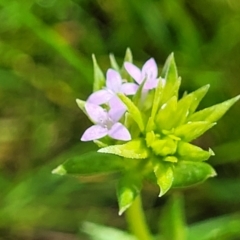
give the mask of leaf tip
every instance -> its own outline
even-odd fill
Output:
[[[118,213],[119,217],[120,216],[129,208],[131,204],[129,204],[125,206],[120,208],[119,212]]]
[[[67,172],[63,166],[64,165],[59,165],[58,167],[52,170],[52,174],[65,175],[67,174]]]

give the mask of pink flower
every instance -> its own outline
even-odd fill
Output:
[[[158,71],[157,65],[154,59],[152,58],[151,58],[143,65],[142,69],[140,69],[133,64],[129,62],[125,62],[124,65],[125,68],[129,74],[139,85],[142,84],[142,83],[145,79],[146,81],[143,88],[144,90],[148,90],[156,88],[159,80],[157,79]]]
[[[102,107],[95,104],[92,104],[87,102],[85,105],[85,109],[87,113],[90,118],[95,124],[87,129],[83,134],[81,138],[82,141],[90,141],[99,139],[108,135],[109,136],[114,139],[120,140],[127,141],[131,140],[131,136],[127,128],[122,124],[118,122],[120,119],[122,115],[122,113],[118,114],[120,113],[115,109],[110,108],[108,112],[102,108]]]
[[[107,70],[106,83],[106,88],[103,89],[95,92],[90,95],[87,101],[87,102],[99,105],[110,102],[113,98],[118,98],[117,95],[119,93],[123,93],[126,95],[134,95],[138,89],[138,85],[134,83],[123,83],[120,74],[116,71],[112,69]]]

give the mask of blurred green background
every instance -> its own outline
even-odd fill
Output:
[[[75,98],[86,99],[91,92],[93,75],[91,53],[95,54],[101,67],[104,71],[110,66],[108,54],[113,52],[121,65],[127,47],[131,48],[135,63],[140,66],[150,57],[154,57],[159,65],[159,71],[170,52],[174,52],[182,83],[181,91],[191,91],[210,82],[211,88],[200,107],[209,106],[240,94],[240,2],[236,0],[207,0],[203,1],[191,0],[117,0],[113,1],[109,0],[0,0],[0,239],[46,240],[51,239],[90,239],[81,231],[84,220],[122,229],[126,229],[124,218],[119,216],[114,187],[116,183],[114,179],[91,178],[82,180],[77,178],[55,176],[51,174],[51,170],[68,158],[83,153],[95,147],[91,144],[81,143],[79,137],[90,123],[75,103]],[[236,229],[240,229],[240,167],[240,129],[239,124],[240,114],[238,102],[217,125],[196,142],[204,148],[212,147],[216,154],[209,162],[214,165],[218,173],[218,177],[198,186],[183,191],[185,199],[186,220],[189,225],[215,218],[237,216],[232,227],[234,233],[218,239],[240,239],[240,235]],[[143,193],[143,202],[152,231],[156,233],[159,223],[159,217],[162,209],[171,192],[159,200],[157,186],[146,183]]]

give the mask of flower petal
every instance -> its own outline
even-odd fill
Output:
[[[117,97],[113,97],[109,102],[110,109],[108,115],[109,113],[109,117],[113,120],[114,123],[119,121],[120,119],[123,115],[127,109],[124,103]]]
[[[134,95],[137,91],[139,86],[137,84],[133,83],[125,83],[123,84],[122,84],[121,88],[121,92],[125,94],[126,95]]]
[[[151,79],[155,79],[157,78],[158,70],[157,65],[154,59],[153,58],[149,59],[143,66],[142,71],[142,77],[143,79],[142,80],[146,79],[144,78]]]
[[[153,89],[157,87],[159,80],[160,79],[150,79],[146,81],[144,85],[144,89],[147,90]]]
[[[109,69],[107,72],[106,85],[108,89],[114,91],[112,92],[117,93],[121,90],[120,89],[122,83],[122,79],[119,73],[116,71],[112,69]]]
[[[103,127],[99,125],[94,125],[90,127],[83,133],[83,134],[81,138],[81,141],[90,141],[94,140],[99,139],[107,135],[108,133],[108,129]]]
[[[101,107],[95,104],[92,104],[87,102],[85,105],[85,108],[87,113],[91,120],[95,123],[102,124],[106,121],[107,121],[108,117],[108,115],[106,111]]]
[[[120,123],[115,123],[110,130],[109,129],[108,135],[114,139],[120,140],[127,141],[131,140],[131,136],[128,130],[125,126]]]
[[[141,76],[141,70],[133,64],[129,62],[125,62],[124,65],[124,66],[126,70],[133,79],[139,84],[141,84],[142,81]]]
[[[97,91],[91,94],[87,100],[87,102],[94,104],[100,105],[107,102],[112,98],[113,94],[105,89],[103,89],[98,91]]]

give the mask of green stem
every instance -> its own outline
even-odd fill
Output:
[[[140,195],[136,197],[136,198],[132,204],[126,211],[126,219],[131,231],[138,239],[139,240],[152,240],[151,235],[148,228],[143,211],[142,206]]]

